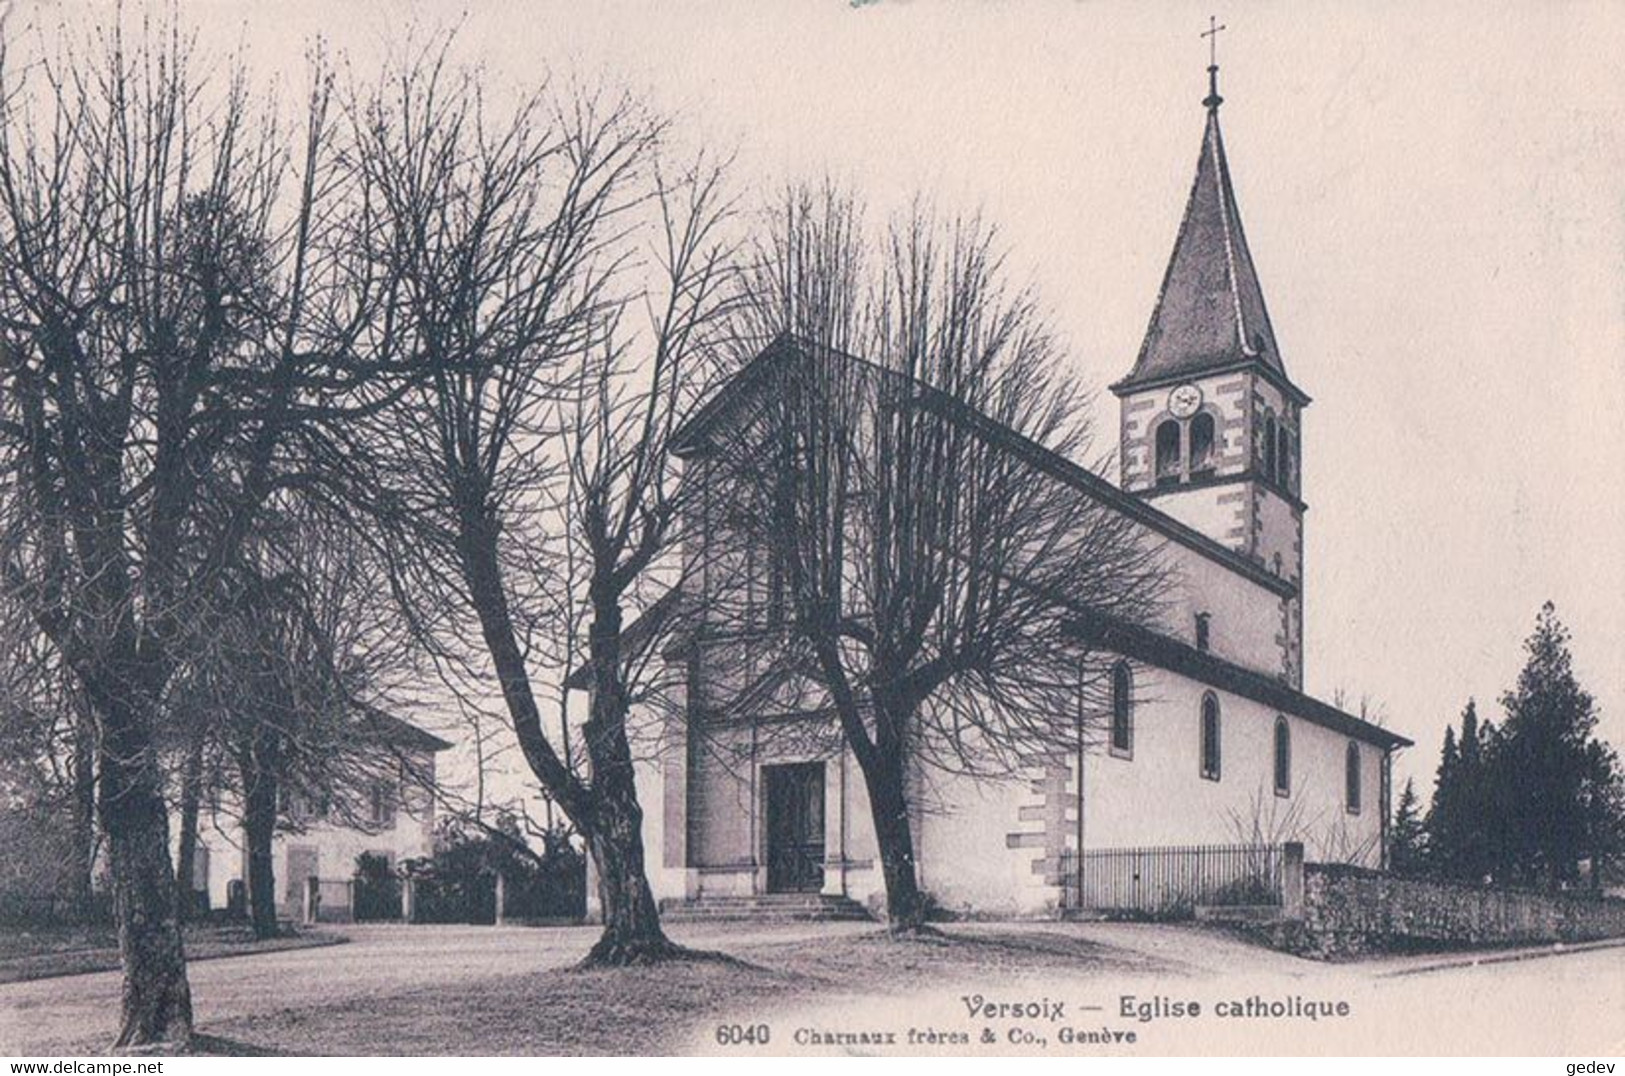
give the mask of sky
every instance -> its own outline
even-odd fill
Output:
[[[684,137],[738,150],[735,178],[747,196],[796,178],[837,177],[884,210],[922,191],[946,209],[981,210],[1008,243],[1011,269],[1038,289],[1067,340],[1075,373],[1100,389],[1129,370],[1147,324],[1193,174],[1202,131],[1208,16],[1218,15],[1223,129],[1243,220],[1289,376],[1315,400],[1304,416],[1303,478],[1306,518],[1306,689],[1323,698],[1368,696],[1389,727],[1417,741],[1395,768],[1429,789],[1443,729],[1471,695],[1490,719],[1522,663],[1522,643],[1548,598],[1573,632],[1576,671],[1601,704],[1603,736],[1625,749],[1625,136],[1625,6],[1581,3],[1073,3],[784,2],[431,4],[288,0],[274,5],[179,3],[180,13],[211,49],[245,45],[250,65],[300,86],[304,52],[318,36],[362,73],[411,26],[460,26],[459,47],[493,86],[531,84],[550,72],[622,81],[674,116]],[[108,17],[105,5],[54,4],[12,11],[11,22],[88,24]],[[1115,430],[1115,399],[1102,391],[1100,429]]]

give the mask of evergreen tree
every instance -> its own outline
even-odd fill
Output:
[[[1494,861],[1491,851],[1501,827],[1500,813],[1496,807],[1494,790],[1486,770],[1487,743],[1493,726],[1480,724],[1474,699],[1469,699],[1463,712],[1459,745],[1459,763],[1456,771],[1453,808],[1455,816],[1455,876],[1478,882],[1493,873]]]
[[[1558,885],[1577,881],[1581,859],[1601,860],[1617,853],[1622,825],[1620,767],[1612,749],[1592,738],[1597,719],[1593,697],[1575,679],[1569,647],[1570,636],[1548,601],[1540,611],[1534,632],[1525,643],[1527,659],[1514,687],[1501,700],[1507,716],[1487,760],[1499,837],[1495,849],[1503,875],[1526,884]]]
[[[1601,890],[1607,872],[1625,853],[1625,781],[1618,756],[1609,744],[1593,740],[1588,746],[1586,775],[1582,787],[1583,810],[1585,814],[1590,864],[1589,879],[1592,889]]]
[[[1429,872],[1447,876],[1454,876],[1458,858],[1459,842],[1457,776],[1460,765],[1460,758],[1454,726],[1447,725],[1441,750],[1440,762],[1436,772],[1435,787],[1425,825]]]
[[[1433,874],[1469,881],[1481,881],[1492,872],[1498,824],[1486,763],[1487,746],[1494,734],[1493,726],[1479,723],[1475,700],[1469,699],[1462,713],[1459,736],[1454,726],[1447,726],[1432,804],[1425,827],[1428,867]]]
[[[1396,874],[1413,875],[1421,872],[1425,867],[1426,838],[1419,800],[1412,780],[1408,779],[1399,798],[1390,834],[1390,869]]]

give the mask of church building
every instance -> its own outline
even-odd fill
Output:
[[[1111,850],[1302,844],[1309,861],[1383,866],[1392,754],[1410,741],[1303,693],[1305,584],[1302,431],[1310,398],[1288,375],[1245,237],[1220,130],[1217,67],[1210,67],[1210,91],[1194,180],[1141,350],[1128,373],[1111,386],[1120,406],[1120,482],[1115,485],[1068,461],[1054,461],[1073,489],[1126,516],[1167,555],[1177,585],[1156,626],[1111,634],[1111,703],[1100,744],[1073,756],[1040,760],[1020,778],[994,782],[934,774],[920,777],[912,822],[920,885],[937,906],[953,912],[1040,915],[1065,907],[1084,856]],[[688,673],[691,714],[670,724],[662,753],[639,771],[649,875],[658,897],[684,902],[802,892],[877,906],[885,893],[864,782],[827,713],[786,713],[769,692],[758,713],[695,736],[706,673],[703,651]],[[703,462],[704,425],[718,408],[707,404],[685,431],[692,463]],[[794,738],[763,736],[765,727],[799,721],[828,734]],[[750,365],[719,393],[749,391]]]

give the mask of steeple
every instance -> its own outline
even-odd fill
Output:
[[[1286,375],[1240,218],[1219,122],[1220,97],[1216,55],[1210,52],[1204,131],[1196,172],[1169,263],[1139,355],[1129,375],[1111,387],[1120,400],[1120,463],[1122,488],[1190,527],[1251,560],[1299,590],[1283,604],[1278,673],[1288,683],[1301,686],[1304,503],[1302,499],[1303,416],[1309,399]],[[1191,613],[1198,645],[1212,632],[1226,630],[1208,619],[1214,612],[1198,592]],[[1204,36],[1211,41],[1221,28],[1214,19]]]
[[[1240,219],[1219,122],[1218,66],[1214,61],[1208,66],[1209,94],[1204,100],[1206,123],[1195,178],[1151,321],[1131,374],[1112,387],[1116,391],[1183,378],[1220,368],[1259,363],[1285,381],[1285,372]]]

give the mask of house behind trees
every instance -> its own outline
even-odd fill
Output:
[[[1172,584],[1154,624],[1131,626],[1080,608],[1075,624],[1080,647],[1109,654],[1107,682],[1079,695],[1076,747],[1033,754],[1005,780],[984,780],[922,765],[912,775],[913,828],[920,886],[942,908],[989,913],[1035,913],[1066,904],[1085,851],[1303,842],[1310,860],[1382,865],[1393,752],[1410,741],[1304,693],[1303,424],[1309,398],[1287,375],[1242,228],[1220,130],[1216,86],[1210,94],[1196,175],[1144,344],[1130,372],[1111,387],[1120,402],[1120,484],[1113,484],[1009,430],[985,433],[1052,478],[1059,496],[1083,498],[1130,521],[1137,538],[1160,549]],[[865,363],[781,336],[694,414],[679,439],[689,480],[701,485],[687,529],[688,586],[705,627],[668,655],[685,666],[683,712],[667,719],[660,754],[641,769],[650,880],[659,896],[684,901],[801,892],[878,904],[884,889],[864,784],[816,683],[780,659],[782,585],[767,550],[738,540],[727,523],[739,492],[726,470],[746,453],[718,448],[748,427],[753,394],[772,391],[775,373],[805,362]],[[869,377],[879,392],[888,374]]]
[[[320,881],[319,919],[345,922],[353,917],[353,882],[362,853],[379,856],[391,866],[433,854],[437,755],[453,745],[406,721],[374,710],[367,718],[369,765],[348,768],[320,791],[284,786],[278,797],[278,819],[272,854],[278,919],[301,920],[309,878]],[[199,823],[199,849],[191,887],[194,893],[206,893],[208,908],[228,908],[235,882],[246,886],[248,852],[237,805],[225,797],[204,811]]]

